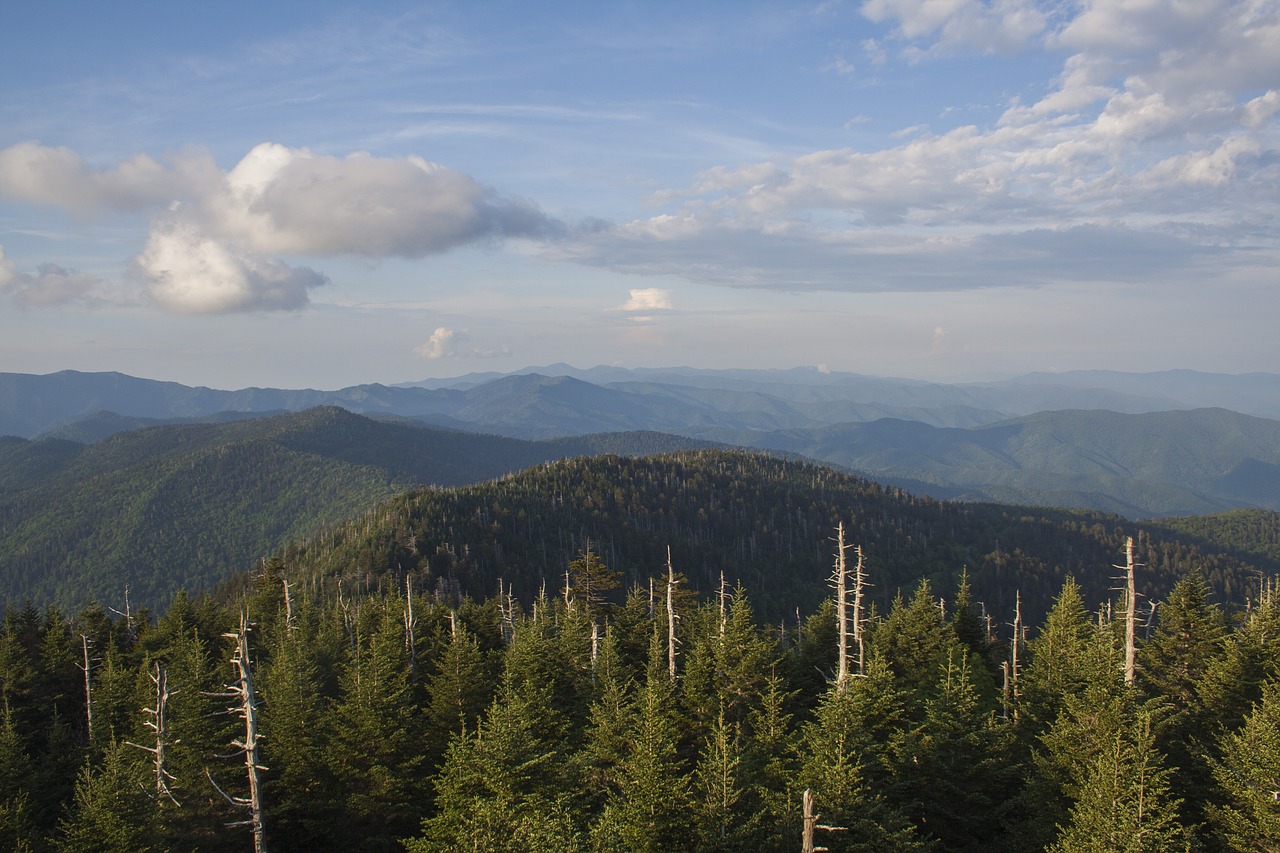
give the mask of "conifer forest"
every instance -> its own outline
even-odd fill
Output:
[[[75,609],[11,605],[0,628],[0,847],[17,851],[965,851],[1272,851],[1280,849],[1280,587],[1242,547],[1211,549],[1207,529],[1158,531],[1094,515],[1028,519],[1009,509],[947,507],[808,465],[711,451],[656,459],[564,461],[484,486],[411,491],[361,518],[290,546],[210,594],[179,594],[161,608],[110,600]]]

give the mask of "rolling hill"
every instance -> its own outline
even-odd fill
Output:
[[[89,446],[62,439],[0,439],[0,597],[12,603],[26,599],[72,603],[92,598],[108,601],[122,599],[126,585],[135,603],[164,603],[178,588],[199,588],[240,570],[287,541],[306,538],[323,526],[337,524],[414,485],[450,486],[494,478],[552,458],[602,452],[653,452],[709,445],[655,433],[588,436],[551,442],[535,442],[377,421],[331,407],[259,419],[210,424],[165,425],[118,433]]]

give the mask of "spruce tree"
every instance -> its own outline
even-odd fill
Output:
[[[1097,739],[1099,747],[1076,793],[1070,816],[1048,853],[1168,853],[1179,850],[1190,850],[1190,841],[1179,821],[1178,808],[1180,801],[1170,795],[1169,772],[1155,743],[1152,711],[1140,710],[1130,716],[1124,725]]]
[[[65,819],[59,823],[58,853],[143,853],[158,848],[155,821],[154,804],[147,793],[147,768],[123,744],[116,742],[105,746],[101,766],[95,769],[85,766],[76,785],[74,803]]]
[[[1264,685],[1261,699],[1245,719],[1242,727],[1221,737],[1221,758],[1214,763],[1213,774],[1225,798],[1224,804],[1210,809],[1211,824],[1217,836],[1228,849],[1261,853],[1280,849],[1280,681],[1269,681]]]

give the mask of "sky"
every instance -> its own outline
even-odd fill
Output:
[[[106,371],[227,389],[255,386],[333,389],[366,382],[392,383],[565,362],[577,366],[819,369],[952,382],[1011,376],[1038,369],[1280,371],[1280,1],[1268,0],[854,0],[850,2],[552,2],[276,3],[70,2],[17,0],[0,5],[0,372]]]

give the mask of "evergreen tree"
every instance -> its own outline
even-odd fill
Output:
[[[423,822],[420,837],[403,842],[409,850],[424,853],[431,851],[552,851],[577,849],[582,843],[563,793],[568,787],[565,777],[565,761],[549,690],[545,686],[513,675],[506,679],[499,694],[474,733],[464,732],[454,738],[435,782],[437,813]]]
[[[1179,581],[1159,610],[1159,627],[1141,647],[1138,661],[1139,685],[1148,695],[1164,699],[1169,709],[1156,732],[1158,748],[1167,755],[1174,770],[1170,780],[1172,796],[1183,801],[1189,821],[1202,821],[1205,795],[1212,787],[1212,776],[1208,764],[1213,738],[1213,713],[1199,695],[1207,673],[1224,654],[1227,628],[1220,610],[1209,604],[1207,586],[1198,572]]]
[[[646,680],[636,693],[631,712],[631,733],[628,748],[618,766],[618,776],[626,782],[608,801],[592,832],[593,845],[602,850],[663,851],[688,849],[691,840],[689,780],[680,757],[680,722],[676,714],[674,688],[667,669],[665,644],[655,631],[651,644]]]
[[[493,679],[491,668],[486,665],[478,641],[455,616],[447,644],[435,663],[426,685],[428,703],[425,709],[427,737],[426,745],[428,761],[431,767],[439,766],[451,738],[474,728],[475,722],[487,705],[492,701]]]
[[[59,824],[60,836],[57,842],[58,853],[145,853],[156,848],[154,804],[146,793],[147,770],[122,743],[111,743],[104,750],[102,764],[97,770],[85,766],[76,785],[74,804],[66,818]]]
[[[1178,818],[1178,801],[1169,794],[1169,772],[1164,766],[1163,757],[1155,747],[1151,711],[1143,710],[1133,715],[1124,726],[1108,733],[1102,742],[1075,797],[1068,821],[1049,853],[1166,853],[1177,850],[1190,850],[1189,840]]]
[[[1264,686],[1261,700],[1248,715],[1240,729],[1226,734],[1221,740],[1221,757],[1213,766],[1214,775],[1225,797],[1225,804],[1210,810],[1211,822],[1216,833],[1228,849],[1261,853],[1280,849],[1280,682],[1270,681]]]
[[[887,745],[901,724],[903,702],[887,664],[877,653],[868,662],[865,677],[849,679],[843,688],[833,687],[822,696],[813,719],[804,729],[803,760],[799,787],[812,789],[825,823],[846,827],[847,831],[832,834],[825,843],[834,851],[904,851],[924,848],[904,815],[888,804],[884,794],[889,783]]]
[[[890,800],[913,821],[921,836],[936,838],[947,851],[988,851],[1001,828],[991,815],[1011,793],[1012,781],[1008,739],[994,721],[994,715],[982,706],[972,673],[974,666],[966,647],[957,645],[926,705],[923,722],[898,734],[893,745],[894,766]]]
[[[714,722],[703,741],[701,752],[694,774],[694,807],[699,851],[734,851],[759,848],[762,814],[756,802],[756,790],[749,775],[751,766],[739,725],[728,721],[723,711]]]
[[[395,838],[407,836],[419,822],[427,802],[421,793],[426,784],[425,758],[420,748],[423,740],[422,714],[410,682],[403,623],[398,598],[369,604],[356,617],[355,647],[341,678],[342,696],[331,715],[330,770],[341,787],[342,818],[334,837],[351,850],[394,850]]]

